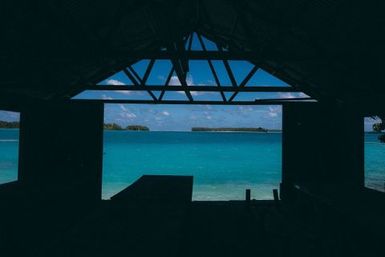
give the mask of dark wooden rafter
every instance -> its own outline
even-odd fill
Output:
[[[141,83],[139,82],[138,82],[134,76],[131,72],[131,71],[126,68],[124,68],[123,71],[125,74],[134,85],[138,85]]]
[[[248,40],[251,44],[262,43],[260,42],[255,42],[252,35],[256,34],[250,29],[250,24],[257,23],[256,17],[264,22],[269,24],[271,30],[275,31],[281,35],[287,36],[296,40],[300,40],[302,42],[306,42],[307,46],[311,48],[320,53],[324,53],[326,59],[328,55],[316,41],[303,37],[301,33],[293,33],[291,28],[294,26],[297,21],[303,17],[303,13],[306,13],[306,8],[309,3],[305,3],[303,7],[299,9],[293,19],[286,19],[285,22],[277,22],[269,18],[270,16],[266,15],[262,15],[262,13],[255,9],[250,4],[243,1],[232,1],[228,1],[233,8],[238,14],[241,21],[241,24],[246,34]],[[273,49],[277,45],[278,41],[273,41],[269,40],[269,42],[264,42],[265,44],[269,44],[269,49]],[[246,20],[247,14],[250,19],[250,22]],[[267,49],[263,50],[267,52]],[[270,53],[272,51],[268,51]]]
[[[184,91],[189,101],[193,102],[194,100],[188,88],[188,85],[186,79],[187,72],[184,70],[184,66],[182,62],[182,59],[187,57],[180,58],[180,56],[183,56],[184,56],[185,52],[184,48],[185,46],[185,41],[183,44],[183,49],[179,49],[181,52],[182,50],[181,55],[179,55],[179,59],[178,57],[172,57],[170,58],[176,75],[177,76],[179,81],[180,81],[182,90]],[[176,45],[171,45],[167,48],[170,49],[175,50],[179,50],[178,49]]]
[[[235,23],[233,29],[234,29],[236,28],[234,27],[238,24],[241,26],[245,36],[250,44],[256,44],[254,37],[255,34],[248,24],[251,24],[247,21],[247,17],[240,11],[239,3],[235,3],[234,1],[230,1],[231,6],[236,10],[236,18],[237,24],[236,24]],[[231,34],[235,33],[234,32],[234,30],[233,30],[232,30]],[[261,42],[258,43],[261,44]]]
[[[139,75],[132,66],[133,65],[130,65],[127,67],[129,70],[135,77],[138,81],[141,81],[141,79]]]
[[[193,35],[193,33],[191,33],[188,38],[188,42],[187,51],[190,52],[192,47]]]
[[[235,79],[234,75],[228,62],[228,59],[222,59],[224,66],[231,82],[233,87],[237,87],[237,83]],[[203,5],[202,6],[202,11],[209,23],[210,24],[212,24],[212,22],[210,18],[207,13],[207,11]],[[225,53],[223,50],[222,46],[217,42],[216,41],[217,50],[218,48],[218,53],[222,54]],[[233,25],[233,29],[235,28],[237,20],[236,21]],[[247,58],[242,59],[245,60],[247,60]],[[230,32],[233,33],[233,32],[234,31]]]
[[[134,103],[187,104],[227,104],[231,105],[238,104],[242,105],[249,104],[278,104],[288,102],[308,101],[314,99],[309,97],[301,98],[277,99],[258,99],[254,101],[250,101],[234,100],[238,93],[243,92],[288,92],[293,93],[302,91],[297,88],[276,86],[256,86],[254,85],[246,86],[259,67],[255,62],[252,68],[240,84],[235,86],[231,85],[222,86],[220,82],[219,78],[211,59],[207,59],[211,71],[215,80],[215,85],[187,85],[186,80],[182,85],[181,75],[177,76],[181,83],[181,86],[170,85],[170,82],[176,70],[175,62],[172,62],[172,66],[169,72],[164,85],[151,85],[147,84],[147,80],[155,63],[155,59],[151,59],[142,78],[139,75],[131,65],[123,70],[127,77],[131,80],[133,85],[94,85],[87,88],[88,90],[107,91],[147,91],[153,100],[140,100],[110,99],[102,100],[108,103]],[[191,96],[191,92],[219,92],[222,97],[222,101],[198,101],[191,98],[187,100],[163,100],[164,94],[169,91],[172,92],[183,91]],[[184,39],[184,45],[187,46],[187,54],[191,49],[193,34],[191,34]],[[202,47],[204,53],[207,49],[201,35],[197,33],[198,39]],[[233,93],[227,100],[224,92]],[[158,98],[152,93],[156,91],[161,93]],[[226,71],[230,71],[233,75],[230,65]]]
[[[165,87],[168,86],[169,86],[170,81],[174,72],[174,67],[171,67],[171,69],[169,73],[167,79],[166,77],[165,85],[163,87],[158,99],[158,101],[162,101],[164,95],[166,91]]]
[[[141,86],[145,88],[145,85],[149,76],[154,65],[155,61],[154,59],[151,59],[146,70],[142,80],[141,82]],[[147,90],[148,94],[151,96],[154,101],[157,101],[157,99],[156,97],[151,90]]]
[[[155,102],[152,100],[142,100],[120,99],[80,99],[70,100],[76,102],[81,101],[85,101],[107,103],[133,104],[183,104],[192,105],[190,104],[197,105],[272,105],[293,104],[304,101],[308,102],[312,101],[315,102],[315,99],[311,98],[305,98],[307,99],[299,98],[292,98],[290,99],[257,99],[253,101],[233,101],[229,102],[219,101],[203,101],[197,100],[193,101],[183,100],[166,100]]]
[[[227,73],[229,77],[233,87],[237,87],[237,83],[235,79],[234,75],[227,59],[224,59],[222,60],[225,67]],[[222,53],[223,53],[223,51],[222,47],[218,44],[216,44],[217,47],[219,52]]]
[[[154,101],[157,101],[157,99],[153,92],[145,87],[146,82],[150,74],[152,69],[155,62],[155,61],[153,58],[149,63],[147,67],[144,75],[142,79],[130,65],[128,68],[123,69],[124,72],[126,76],[130,79],[133,84],[140,87],[141,88],[145,89]]]
[[[221,88],[221,84],[214,67],[212,62],[211,59],[207,59],[209,67],[213,76],[215,80],[216,85],[220,88]],[[198,37],[200,43],[203,50],[203,51],[207,52],[207,50],[203,40],[200,34],[197,33],[197,37]],[[221,95],[222,98],[225,103],[227,100],[223,91],[220,91]]]
[[[240,55],[246,54],[243,59],[255,65],[257,65],[262,69],[282,80],[294,88],[298,89],[298,88],[302,89],[300,91],[306,93],[304,94],[310,95],[319,100],[324,99],[324,95],[323,95],[311,84],[295,79],[295,77],[303,77],[304,75],[286,66],[273,66],[267,62],[272,59],[285,61],[290,60],[310,60],[315,58],[310,56],[304,59],[303,57],[297,58],[293,56],[283,56],[280,53],[280,56],[273,56],[269,52],[269,57],[265,56],[261,53],[252,52],[248,52],[241,49],[235,44],[232,41],[227,42],[232,50],[231,52],[222,52],[221,54],[223,58],[232,57],[228,60],[241,60]],[[213,35],[210,35],[214,41],[221,42],[222,38],[217,37]],[[294,77],[288,75],[287,71],[289,68],[290,72],[297,75]],[[336,59],[344,57],[340,56],[334,56]]]
[[[276,67],[273,68],[267,63],[272,60],[285,62],[290,61],[301,61],[320,60],[320,55],[317,56],[313,55],[300,56],[282,52],[279,53],[275,52],[263,52],[259,51],[247,52],[232,40],[230,40],[225,43],[230,45],[232,51],[220,52],[223,57],[231,55],[231,60],[246,60],[262,68],[280,79],[285,81],[292,86],[299,89],[299,85],[306,84],[302,87],[302,92],[313,96],[317,99],[323,99],[323,96],[310,84],[299,81],[292,76],[288,76],[287,72],[284,69]],[[237,11],[236,17],[230,35],[234,33],[237,23],[242,23],[241,26],[245,25],[245,21],[242,17],[242,13],[239,10],[237,5],[233,3],[230,3]],[[200,5],[201,10],[200,12],[204,17],[210,27],[214,27],[213,22],[204,5]],[[333,54],[333,59],[346,59],[343,53]],[[214,34],[209,35],[215,38],[214,41],[218,43],[224,40]],[[245,54],[244,58],[238,58],[242,54]],[[291,72],[295,72],[292,69]]]
[[[188,43],[187,50],[190,51],[192,46],[193,34],[193,32],[186,37],[184,41],[184,46],[187,42]],[[170,81],[175,71],[175,69],[173,65],[172,65],[171,69],[167,77],[165,82],[165,86],[169,86]],[[165,89],[162,89],[162,90],[159,96],[158,101],[162,101],[163,98],[165,93]]]
[[[177,63],[175,68],[174,66],[176,76],[177,76],[181,84],[181,88],[185,93],[190,102],[194,101],[193,97],[192,97],[191,93],[188,88],[189,87],[187,83],[186,78],[183,74],[182,70],[178,66],[178,64]],[[173,63],[175,64],[177,62],[176,60],[172,60]]]
[[[229,41],[231,52],[228,51],[220,53],[211,51],[207,51],[210,58],[216,58],[213,60],[219,60],[219,55],[224,59],[228,58],[228,60],[244,60],[249,62],[252,64],[257,65],[262,69],[291,85],[295,89],[301,88],[301,92],[305,93],[312,96],[318,100],[323,99],[323,95],[312,85],[296,79],[292,76],[288,76],[286,70],[289,69],[286,65],[283,69],[283,67],[273,67],[265,61],[269,61],[271,58],[283,60],[304,60],[303,58],[291,58],[294,56],[272,56],[269,52],[270,58],[267,58],[260,53],[243,51]],[[305,75],[299,73],[292,69],[289,71],[296,74],[296,77],[300,77]],[[193,53],[189,52],[194,56],[191,56],[193,59],[199,57]],[[221,41],[221,38],[214,37],[214,41]],[[335,58],[343,58],[340,56],[335,56]],[[309,60],[313,58],[308,58],[306,60]]]
[[[233,101],[233,100],[240,91],[241,89],[245,87],[248,82],[255,73],[255,72],[260,68],[255,65],[254,66],[250,71],[248,74],[241,83],[236,89],[232,96],[229,99],[229,101]]]
[[[146,59],[150,60],[142,77],[133,67],[131,62],[123,71],[132,83],[132,85],[92,85],[87,87],[88,90],[107,91],[131,91],[146,92],[153,98],[148,100],[138,99],[103,99],[99,100],[95,99],[91,101],[101,101],[107,103],[121,103],[186,104],[243,105],[278,104],[315,100],[310,97],[305,97],[282,99],[263,99],[249,100],[235,99],[238,94],[242,92],[248,93],[253,92],[302,92],[296,87],[266,86],[246,85],[261,66],[261,61],[253,59],[253,55],[249,56],[247,52],[243,52],[225,51],[220,44],[216,44],[218,51],[209,51],[206,46],[203,35],[199,31],[190,33],[177,43],[171,44],[165,49],[154,52],[143,53],[142,57],[135,60]],[[187,85],[187,76],[189,68],[189,60],[200,60],[207,61],[211,72],[216,82],[211,85]],[[157,59],[170,60],[172,65],[164,84],[165,85],[149,85],[147,81]],[[244,79],[238,84],[228,60],[241,60],[250,62],[253,66]],[[230,78],[231,85],[223,85],[220,81],[219,76],[213,63],[213,60],[219,60],[223,62],[225,69],[225,73]],[[192,92],[218,92],[221,96],[221,100],[197,100],[192,97]],[[163,99],[166,92],[184,92],[188,99],[184,100],[165,100]],[[192,45],[194,38],[195,32],[202,50],[192,50]],[[175,74],[179,80],[180,85],[170,85],[170,81]],[[160,92],[159,97],[155,97],[154,92]],[[225,92],[231,93],[231,96],[227,98]],[[82,101],[80,98],[75,101]]]
[[[189,86],[189,91],[214,92],[229,92],[233,93],[240,92],[290,92],[292,93],[297,92],[301,92],[301,90],[294,88],[289,87],[267,86],[253,86],[234,88],[230,86],[224,86],[220,88],[214,85],[200,85],[196,86]],[[179,86],[165,85],[147,85],[143,87],[139,85],[128,86],[122,85],[96,85],[92,86],[88,86],[88,90],[105,91],[145,91],[149,90],[154,91],[183,91],[183,88]]]
[[[185,47],[186,39],[172,43],[167,46],[167,50],[175,51],[179,51],[179,54],[170,58],[173,66],[172,70],[174,70],[176,75],[177,76],[186,95],[189,101],[194,101],[193,97],[188,89],[188,85],[187,84],[186,79],[188,64],[188,59],[185,55]],[[145,15],[149,19],[147,19],[150,26],[154,34],[161,40],[162,36],[159,32],[159,30],[154,22],[152,22],[152,18],[149,14],[147,10],[144,10]],[[155,101],[159,101],[155,96],[151,95]],[[164,93],[160,95],[163,97]],[[172,74],[170,78],[168,81],[170,81]],[[154,57],[150,59],[155,59]]]
[[[285,102],[294,102],[303,101],[316,100],[310,97],[296,97],[294,98],[289,98],[273,99],[257,99],[254,101],[264,102],[262,101],[267,101],[272,102],[270,101]]]
[[[284,62],[291,61],[307,61],[322,60],[322,58],[310,54],[305,56],[296,55],[292,53],[270,53],[251,51],[248,50],[236,52],[230,51],[218,51],[208,50],[207,52],[194,50],[188,51],[175,50],[170,49],[164,50],[159,50],[137,51],[133,52],[127,51],[116,51],[113,53],[105,54],[103,58],[97,57],[90,57],[98,61],[107,60],[115,60],[120,63],[128,62],[132,64],[135,60],[150,59],[164,60],[177,59],[182,55],[189,60],[204,60],[208,59],[215,60],[242,60],[263,62],[268,61],[280,61]],[[332,56],[336,59],[342,59],[349,57],[344,53],[339,53]],[[60,59],[61,61],[66,59]],[[38,62],[43,60],[37,60]]]

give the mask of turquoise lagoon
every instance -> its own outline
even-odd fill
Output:
[[[272,199],[272,189],[278,188],[281,177],[281,133],[251,133],[181,132],[141,132],[119,131],[104,131],[103,185],[103,198],[107,199],[127,186],[144,174],[194,175],[193,200],[235,200],[244,199],[244,193],[247,188],[251,189],[253,199]],[[365,154],[366,186],[380,190],[384,190],[385,174],[385,144],[378,143],[377,134],[367,133],[365,137]],[[18,130],[10,129],[0,129],[0,184],[17,179],[18,153]]]

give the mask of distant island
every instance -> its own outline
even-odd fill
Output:
[[[19,128],[20,126],[20,122],[15,121],[11,122],[4,121],[0,121],[0,128],[8,128],[6,129]]]
[[[238,128],[217,128],[199,127],[194,127],[190,130],[196,132],[196,131],[200,132],[204,131],[202,132],[267,132],[270,130],[261,127],[255,128],[246,128],[242,127]],[[279,130],[275,130],[273,131],[277,131]]]
[[[130,125],[126,127],[126,130],[137,131],[149,131],[149,128],[145,126],[139,125]]]
[[[149,128],[145,126],[139,125],[130,125],[126,127],[125,128],[115,123],[105,123],[103,127],[104,127],[105,130],[121,130],[138,131],[149,131]]]

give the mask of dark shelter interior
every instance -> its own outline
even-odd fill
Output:
[[[290,1],[268,0],[214,0],[88,1],[33,1],[5,0],[0,3],[1,36],[0,45],[0,109],[21,112],[18,181],[0,185],[0,256],[383,256],[385,237],[385,194],[364,187],[364,116],[384,116],[385,8],[383,1],[317,0],[294,0]],[[188,177],[144,177],[108,201],[101,201],[101,185],[103,150],[103,103],[144,103],[140,100],[70,100],[73,96],[87,89],[94,89],[97,83],[141,59],[169,59],[187,97],[185,102],[167,100],[151,95],[153,90],[166,91],[175,89],[167,85],[146,85],[144,77],[131,90],[147,92],[151,97],[147,104],[200,104],[247,105],[278,104],[283,105],[283,143],[282,178],[279,194],[274,201],[191,202],[192,179]],[[224,96],[221,102],[196,102],[186,81],[189,60],[223,60],[225,67],[228,60],[247,60],[291,85],[292,91],[303,92],[317,101],[271,99],[240,103]],[[189,51],[185,46],[194,30],[217,44],[220,51]],[[234,81],[232,87],[224,89],[217,83],[202,90],[236,94],[250,90],[261,92],[278,90],[273,88],[248,88]]]

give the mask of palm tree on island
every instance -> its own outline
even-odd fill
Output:
[[[385,128],[385,124],[383,122],[383,117],[379,117],[379,119],[382,121],[378,123],[374,123],[372,126],[373,131],[379,133],[381,133]],[[379,141],[383,143],[385,143],[385,134],[382,134],[378,136]]]

